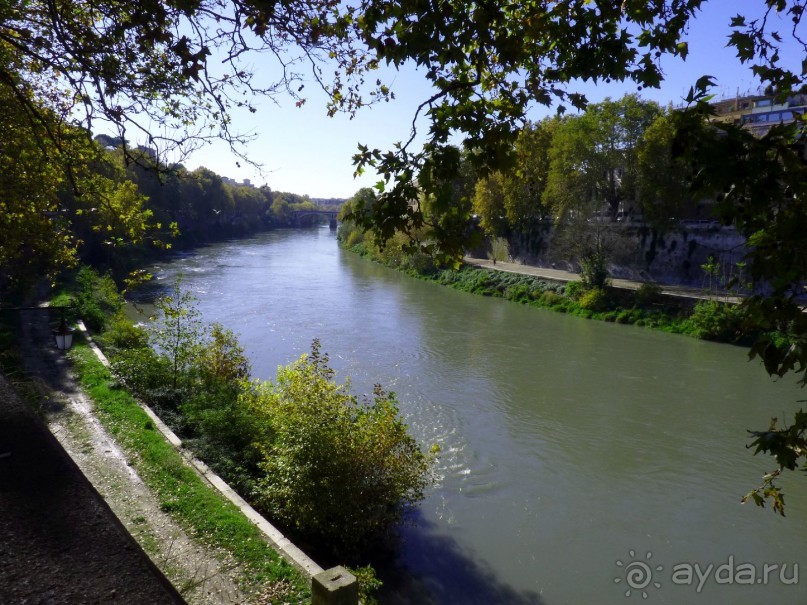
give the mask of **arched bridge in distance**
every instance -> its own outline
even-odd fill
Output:
[[[334,231],[337,227],[337,211],[317,210],[300,210],[292,212],[292,222],[295,227],[305,226],[310,219],[309,217],[323,216],[329,220],[329,227]]]

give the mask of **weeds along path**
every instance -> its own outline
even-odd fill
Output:
[[[47,312],[25,312],[22,319],[22,341],[26,366],[44,396],[43,414],[53,434],[102,496],[129,532],[190,604],[227,604],[248,602],[237,586],[238,569],[220,553],[193,540],[162,510],[158,501],[127,462],[125,455],[93,415],[92,404],[71,376],[66,359],[52,346]]]

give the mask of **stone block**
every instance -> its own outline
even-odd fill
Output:
[[[358,605],[358,583],[354,575],[342,566],[337,566],[313,576],[311,605]]]

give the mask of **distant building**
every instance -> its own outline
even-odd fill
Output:
[[[807,109],[807,94],[800,93],[792,96],[782,103],[777,103],[771,95],[758,95],[746,96],[723,100],[712,104],[717,115],[711,119],[715,122],[720,122],[738,124],[749,130],[757,137],[764,136],[772,126],[779,124],[788,124],[794,121],[795,116],[804,114]]]

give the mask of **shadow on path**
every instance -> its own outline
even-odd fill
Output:
[[[177,604],[185,602],[126,531],[107,505],[45,426],[20,399],[5,377],[0,375],[0,554],[0,603],[7,605],[30,603],[64,604],[117,602],[135,605]],[[46,311],[23,312],[22,319],[28,347],[26,358],[35,374],[48,385],[66,393],[74,390],[65,363],[52,344]],[[42,358],[36,355],[37,350],[46,352]]]

